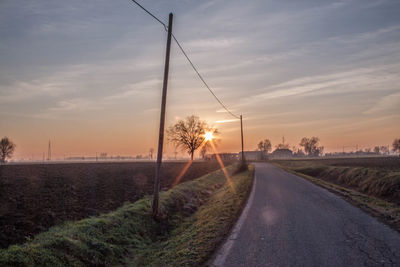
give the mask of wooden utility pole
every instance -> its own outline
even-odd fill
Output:
[[[243,126],[242,119],[242,115],[240,115],[241,132],[241,142],[242,158],[242,164],[245,164],[244,147],[243,138]]]
[[[50,161],[51,159],[51,143],[49,139],[48,150],[48,156],[47,160]]]
[[[172,30],[173,14],[171,13],[169,14],[168,33],[166,51],[165,63],[164,76],[162,97],[161,110],[160,123],[159,134],[158,149],[156,171],[155,169],[154,189],[152,207],[152,215],[155,219],[158,213],[159,197],[160,174],[162,159],[163,147],[164,133],[165,117],[166,101],[169,67],[170,53]]]

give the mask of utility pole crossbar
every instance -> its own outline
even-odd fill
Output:
[[[171,12],[169,15],[168,32],[165,63],[163,87],[162,96],[161,111],[160,120],[159,137],[158,146],[157,161],[155,173],[154,188],[152,207],[152,214],[153,218],[156,218],[158,214],[159,198],[160,177],[160,173],[161,169],[163,148],[164,134],[165,118],[166,100],[168,80],[169,69],[170,53],[171,42],[172,30],[173,14]]]

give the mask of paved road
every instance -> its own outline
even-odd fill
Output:
[[[226,266],[400,266],[400,234],[375,219],[337,196],[299,177],[266,163],[257,163],[255,170],[256,183],[247,208],[247,213],[242,214],[241,220],[241,226],[220,251],[213,265]]]

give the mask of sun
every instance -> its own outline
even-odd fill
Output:
[[[204,135],[205,141],[211,141],[214,137],[213,138],[213,133],[211,132],[206,132]]]

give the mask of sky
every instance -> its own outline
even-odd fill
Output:
[[[396,0],[360,0],[338,1],[302,0],[269,1],[263,0],[219,0],[203,1],[187,0],[151,1],[137,0],[167,24],[169,11],[174,14],[173,32],[199,70],[216,94],[234,114],[243,114],[245,150],[254,150],[261,139],[270,138],[274,147],[285,137],[286,142],[297,147],[302,137],[318,136],[326,152],[347,150],[391,144],[400,133],[400,2]],[[41,158],[51,139],[53,158],[66,156],[93,155],[103,152],[113,155],[127,155],[148,154],[149,149],[157,147],[166,36],[164,28],[129,0],[109,1],[1,0],[0,6],[0,136],[7,136],[16,143],[15,159]],[[218,151],[235,152],[240,151],[240,123],[223,110],[200,81],[174,42],[171,51],[170,72],[167,99],[166,126],[193,114],[220,130]],[[172,155],[175,149],[172,144],[165,143],[166,155]]]

